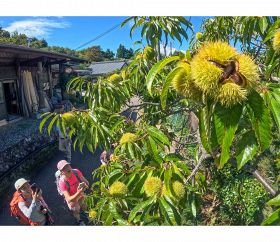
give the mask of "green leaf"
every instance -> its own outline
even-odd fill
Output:
[[[273,117],[277,126],[279,134],[280,132],[280,97],[278,100],[278,95],[272,91],[271,93],[268,93],[268,98],[270,102],[268,104],[273,115]]]
[[[145,181],[147,177],[147,172],[143,172],[140,176],[139,174],[139,180],[138,178],[137,182],[132,190],[132,194],[135,196],[139,196],[141,194],[141,190],[143,187]]]
[[[155,138],[164,144],[169,146],[170,144],[170,142],[167,136],[161,131],[155,127],[151,126],[149,126],[147,130],[149,135],[153,137],[154,138]]]
[[[182,67],[177,67],[168,74],[163,85],[163,86],[160,98],[161,102],[162,109],[165,109],[166,107],[166,103],[168,91],[171,83],[174,78],[179,71],[183,69]]]
[[[239,140],[238,141],[236,145],[236,157],[238,168],[239,169],[241,169],[248,161],[253,159],[253,158],[257,152],[257,140],[256,140],[254,132],[250,130],[243,134],[241,139]]]
[[[180,161],[176,161],[175,164],[176,162],[177,167],[184,171],[185,173],[185,175],[189,175],[191,173],[189,167],[184,162]]]
[[[159,200],[160,210],[164,216],[165,220],[170,224],[172,225],[176,225],[180,224],[180,221],[178,221],[178,217],[175,217],[174,210],[173,212],[174,207],[171,207],[169,203],[163,198],[160,198]]]
[[[264,34],[266,29],[268,25],[268,23],[266,17],[262,17],[260,18],[258,24],[259,22],[259,27],[262,34]]]
[[[272,205],[280,206],[280,193],[279,195],[272,199],[267,202],[267,204],[271,206]]]
[[[120,179],[123,175],[123,174],[122,170],[117,169],[113,171],[109,174],[109,183],[110,185],[115,182],[115,181]]]
[[[152,197],[147,200],[140,203],[132,209],[129,215],[128,220],[130,222],[132,221],[140,210],[143,210],[150,205],[153,204],[154,200],[154,197]]]
[[[128,18],[124,20],[121,24],[121,28],[122,28],[130,21],[135,17],[128,17]]]
[[[259,145],[259,149],[261,152],[268,148],[272,140],[272,136],[271,129],[272,123],[269,111],[267,107],[265,105],[264,101],[260,95],[256,91],[252,90],[248,98],[249,112],[251,122]]]
[[[230,148],[234,138],[235,133],[238,127],[239,122],[242,112],[243,108],[242,105],[238,104],[230,108],[227,108],[217,103],[215,108],[214,115],[214,122],[216,135],[219,143],[221,147],[221,154],[219,160],[219,168],[222,168],[227,161],[229,160],[230,156]]]
[[[129,223],[121,217],[121,216],[118,212],[116,207],[116,203],[112,201],[109,204],[109,210],[114,219],[116,219],[116,220],[118,223],[118,225],[129,225]]]
[[[59,117],[59,115],[56,115],[51,121],[49,124],[48,129],[48,134],[50,135],[51,130],[55,122]]]
[[[151,154],[153,158],[154,158],[156,162],[160,164],[162,161],[159,155],[159,151],[158,150],[155,142],[153,138],[149,137],[148,136],[149,143],[151,150],[152,153]]]
[[[159,72],[167,65],[172,62],[180,59],[180,57],[178,56],[170,56],[172,57],[165,58],[154,65],[150,71],[149,72],[146,78],[146,83],[149,94],[152,96],[152,86],[154,79]]]
[[[278,209],[271,214],[268,218],[263,221],[261,225],[280,225],[280,208]]]
[[[178,210],[177,206],[175,206],[172,200],[168,197],[164,197],[164,201],[165,199],[166,201],[170,206],[174,214],[177,225],[180,225],[181,223],[181,217],[178,211]]]
[[[194,198],[191,203],[191,210],[194,217],[196,218],[197,214],[196,203]]]
[[[47,115],[51,113],[52,112],[46,112],[42,114],[41,114],[39,118],[41,119]]]
[[[44,118],[40,123],[39,128],[39,129],[42,134],[42,129],[45,123],[50,117],[54,115],[54,113],[50,113],[45,117]]]
[[[165,155],[164,160],[167,161],[180,161],[184,159],[185,158],[180,155],[181,154],[174,153],[167,153],[169,154]]]
[[[166,188],[168,193],[170,193],[170,187],[171,183],[172,171],[171,169],[167,169],[166,171],[165,169],[164,176],[164,184]]]

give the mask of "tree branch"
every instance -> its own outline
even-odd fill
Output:
[[[187,177],[186,182],[187,183],[191,178],[195,176],[198,171],[204,160],[211,158],[213,157],[211,155],[206,153],[207,154],[203,154],[200,158],[197,164],[189,176]]]

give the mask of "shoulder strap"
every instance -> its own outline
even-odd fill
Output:
[[[83,182],[82,181],[77,170],[75,169],[73,169],[73,172],[77,179],[78,179],[79,183]]]
[[[79,182],[80,184],[82,181],[77,170],[76,169],[72,169],[73,172],[75,176]],[[62,177],[62,178],[65,183],[67,187],[67,191],[70,192],[70,184],[67,180]]]

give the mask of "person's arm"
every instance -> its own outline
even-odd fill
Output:
[[[39,198],[37,193],[33,193],[32,196],[32,201],[29,207],[26,206],[25,202],[19,202],[18,206],[21,211],[22,211],[24,215],[30,219],[32,217],[33,213],[37,211],[38,207],[40,207],[41,204],[40,203],[38,199],[39,199]]]
[[[83,189],[80,189],[78,188],[76,193],[74,195],[70,196],[69,192],[66,190],[67,191],[63,191],[63,194],[65,198],[68,202],[73,202],[80,196],[83,191]]]
[[[87,186],[89,186],[89,183],[87,179],[82,175],[80,177],[81,181],[86,183]]]
[[[107,152],[105,149],[101,154],[100,156],[100,160],[102,164],[106,164],[106,160]]]
[[[85,178],[80,170],[76,169],[76,170],[78,174],[77,174],[82,182],[84,182],[87,186],[88,188],[89,184],[89,183],[87,179]]]

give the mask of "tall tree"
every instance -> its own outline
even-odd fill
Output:
[[[110,60],[114,59],[115,54],[114,53],[112,50],[108,49],[104,52],[102,50],[102,54],[105,59],[109,59]]]
[[[104,58],[102,54],[102,50],[100,46],[95,46],[88,48],[85,52],[85,56],[87,60],[92,61],[96,61],[96,62],[104,60]]]
[[[133,56],[134,52],[133,49],[129,48],[131,49],[126,49],[124,45],[120,44],[117,50],[117,51],[116,57],[118,58],[129,59]]]

